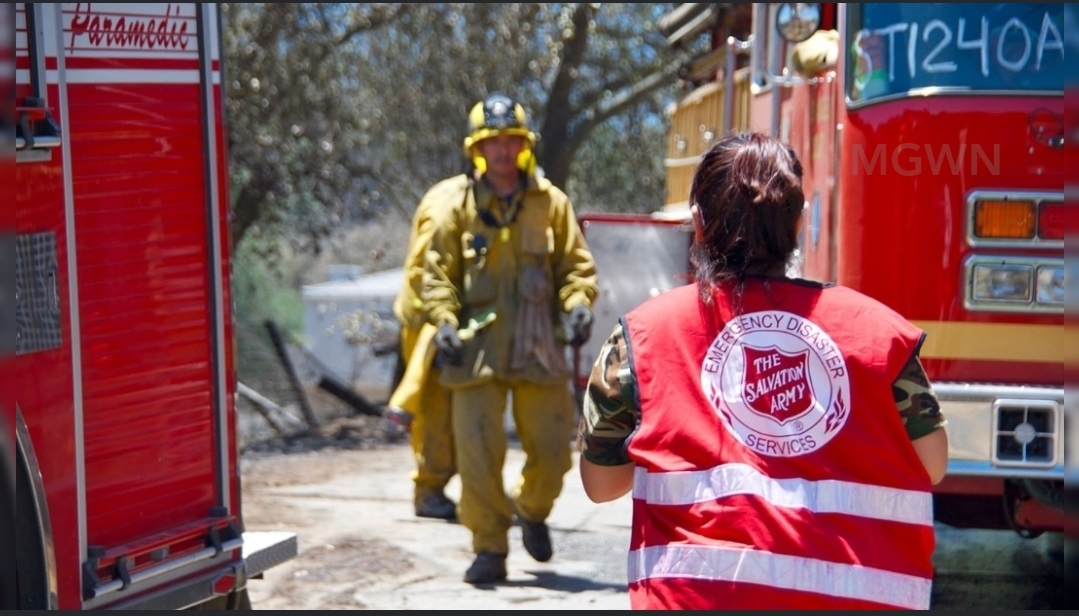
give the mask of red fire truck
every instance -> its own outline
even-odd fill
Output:
[[[1064,169],[1063,4],[770,4],[680,4],[658,24],[672,46],[706,35],[713,49],[685,66],[681,76],[691,89],[671,111],[668,150],[668,199],[661,215],[623,221],[637,226],[665,218],[688,219],[686,198],[698,158],[718,134],[751,129],[776,135],[795,148],[805,168],[806,218],[794,274],[849,286],[886,303],[929,334],[920,354],[949,422],[950,456],[947,477],[935,490],[936,520],[959,528],[1012,528],[1025,537],[1062,529],[1074,519],[1065,516],[1064,343]],[[606,290],[597,301],[598,317],[624,312],[639,297],[619,298],[617,289],[634,286],[636,272],[616,265],[600,270]],[[634,248],[638,263],[659,244],[649,241]],[[679,283],[677,266],[664,273],[667,287]]]
[[[247,608],[246,581],[297,553],[294,533],[244,532],[240,495],[229,255],[227,170],[222,107],[219,16],[215,3],[19,3],[15,5],[15,263],[16,299],[14,431],[17,604],[28,609],[177,609],[195,607]]]
[[[840,52],[833,82],[794,84],[782,112],[790,117],[791,139],[807,164],[809,220],[802,242],[807,275],[849,285],[889,304],[929,333],[921,355],[949,421],[950,457],[948,475],[934,497],[938,519],[954,526],[1012,527],[1027,537],[1064,527],[1064,196],[1063,4],[966,4],[945,5],[864,4],[839,7]],[[834,121],[811,116],[830,106]]]

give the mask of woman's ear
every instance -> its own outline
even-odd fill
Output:
[[[703,218],[698,205],[695,204],[690,207],[694,228],[695,238],[696,243],[703,243],[703,237],[704,225]]]

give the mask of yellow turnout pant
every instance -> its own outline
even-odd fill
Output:
[[[451,395],[449,390],[439,383],[439,371],[432,365],[436,350],[433,339],[436,327],[427,323],[418,330],[401,327],[401,354],[406,366],[402,380],[389,399],[389,406],[400,408],[413,416],[409,436],[417,468],[410,474],[414,484],[414,501],[418,503],[429,496],[442,492],[456,471],[451,410]]]
[[[547,385],[519,382],[512,385],[498,380],[481,385],[453,390],[453,427],[462,492],[458,509],[459,521],[472,532],[474,552],[508,553],[508,531],[512,524],[515,506],[526,519],[534,522],[545,521],[562,489],[564,474],[572,468],[571,435],[575,413],[572,397],[566,383]],[[507,395],[512,390],[513,418],[526,460],[520,476],[509,494],[504,490],[503,469],[507,448],[507,436],[504,423]]]

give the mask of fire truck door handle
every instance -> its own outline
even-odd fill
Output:
[[[221,554],[224,548],[219,529],[215,527],[210,527],[207,539],[208,547],[214,548],[215,552],[214,556]]]
[[[30,125],[28,114],[22,113],[18,120],[19,124],[18,126],[20,133],[16,138],[16,150],[21,150],[34,147],[34,141],[32,129]],[[26,139],[21,135],[26,135]]]
[[[16,151],[51,149],[61,146],[60,128],[41,99],[33,97],[27,97],[23,102],[25,106],[17,107],[18,121],[16,139]]]
[[[124,590],[130,586],[132,582],[131,574],[129,566],[132,560],[125,556],[117,559],[116,567],[118,576],[122,582],[120,590]]]

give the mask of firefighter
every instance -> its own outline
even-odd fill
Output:
[[[421,294],[429,320],[437,326],[435,341],[442,359],[441,382],[452,391],[453,432],[461,487],[458,519],[472,532],[472,547],[476,557],[463,578],[473,584],[497,582],[507,577],[508,532],[516,517],[526,551],[540,563],[551,559],[553,551],[546,520],[562,490],[564,474],[572,467],[572,437],[575,415],[565,344],[579,345],[589,338],[593,318],[592,305],[598,291],[596,268],[568,196],[537,171],[535,140],[522,106],[504,94],[492,94],[471,108],[464,148],[473,168],[471,172],[444,180],[432,189],[455,207],[436,210]],[[502,481],[507,439],[504,422],[508,396],[512,396],[512,416],[527,462],[508,495]]]
[[[445,487],[457,472],[453,444],[449,391],[439,383],[439,369],[434,363],[436,349],[433,344],[435,328],[426,318],[419,295],[422,284],[424,255],[432,230],[432,213],[434,209],[451,205],[440,192],[431,191],[422,198],[413,216],[410,239],[405,262],[403,284],[393,304],[393,310],[400,326],[399,379],[387,405],[391,421],[408,429],[416,467],[411,474],[414,487],[414,513],[418,517],[452,520],[456,518],[456,504],[445,495]]]
[[[590,377],[579,432],[581,480],[591,501],[606,502],[632,492],[633,508],[628,573],[630,604],[633,609],[928,609],[933,573],[934,529],[932,487],[944,477],[949,446],[940,407],[917,355],[926,334],[880,302],[845,287],[785,277],[796,244],[803,210],[802,168],[792,149],[761,134],[738,134],[717,140],[701,158],[689,194],[696,239],[690,252],[696,282],[652,298],[622,317],[599,354]]]

